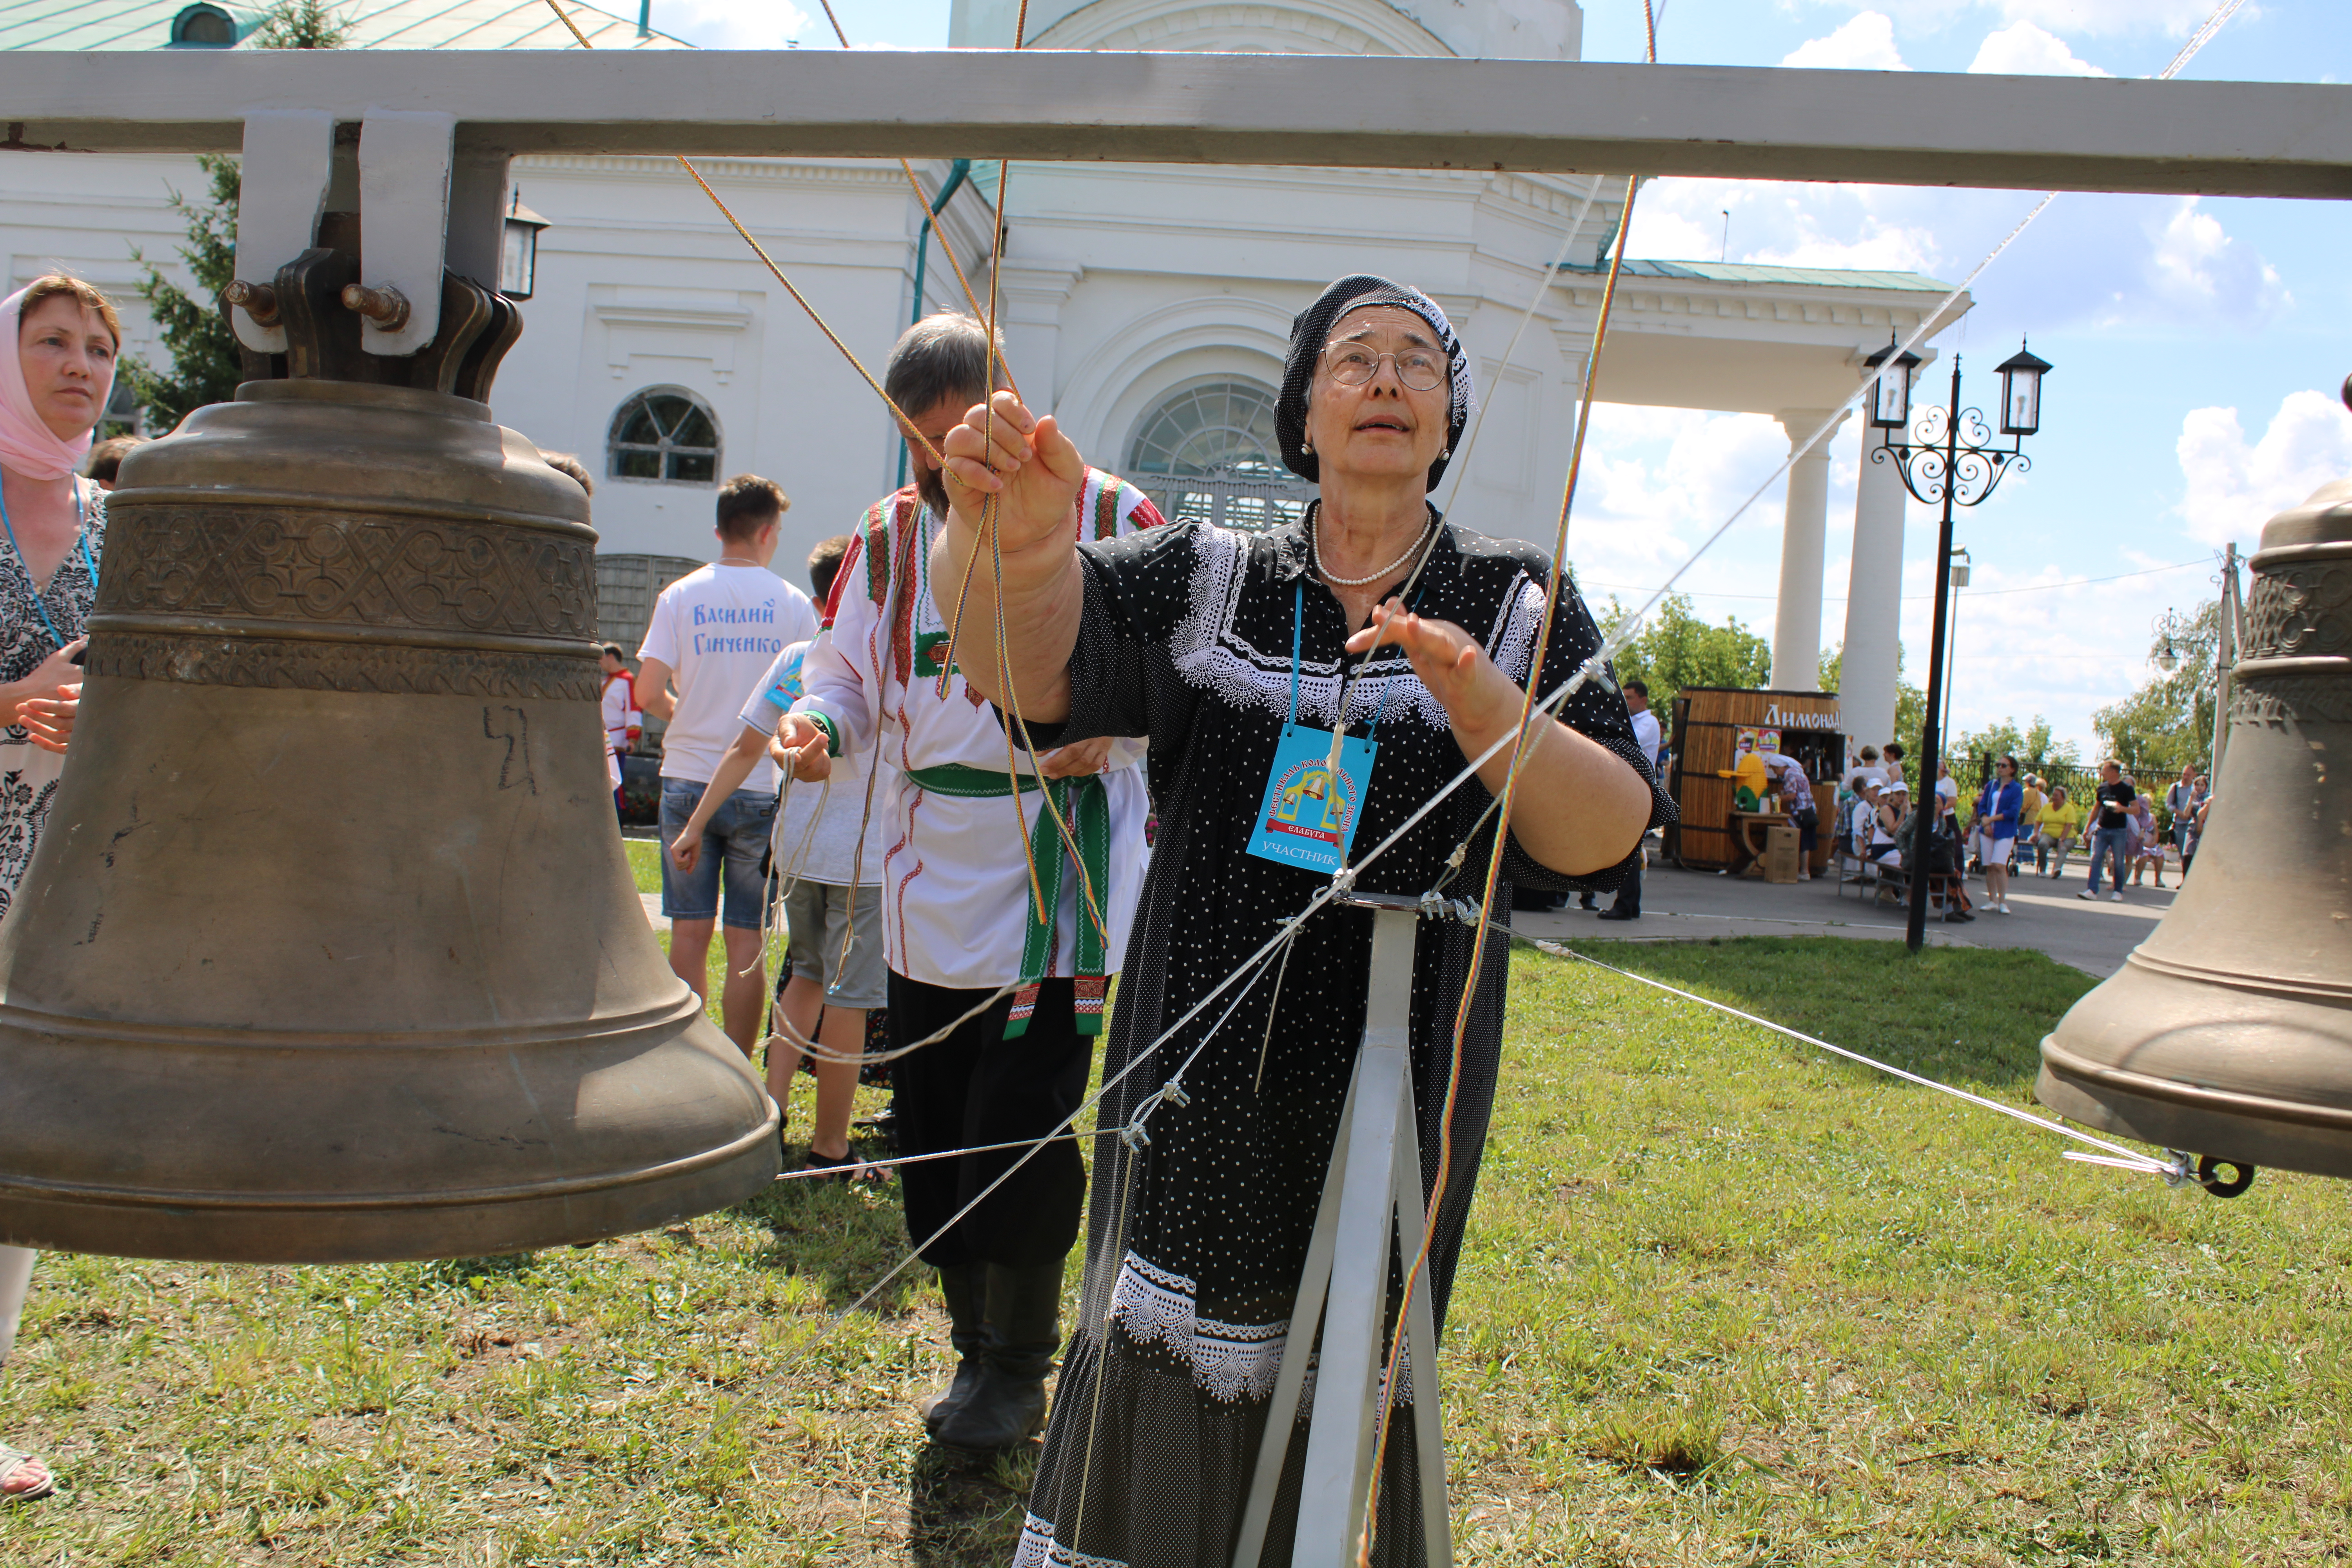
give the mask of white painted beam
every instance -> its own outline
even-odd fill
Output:
[[[241,166],[247,176],[240,181],[234,277],[247,285],[271,285],[278,269],[312,246],[332,176],[334,125],[331,116],[314,112],[262,112],[249,117],[243,132]],[[289,347],[285,331],[271,313],[268,326],[244,308],[228,312],[234,332],[246,347],[265,353],[284,353]]]
[[[434,51],[0,53],[0,121],[21,123],[23,142],[116,152],[236,151],[247,111],[322,111],[357,121],[372,108],[451,115],[467,152],[1014,157],[1043,160],[1474,168],[2331,198],[2352,196],[2352,85],[2011,77],[1578,62],[1177,53]]]

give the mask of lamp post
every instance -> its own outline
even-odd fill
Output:
[[[1957,629],[1958,592],[1970,584],[1972,561],[1969,551],[1963,547],[1951,551],[1949,629],[1947,640],[1947,668],[1941,732],[1948,740],[1951,731],[1952,694],[1957,686]]]
[[[2001,448],[1979,411],[1961,406],[1960,357],[1953,356],[1948,405],[1921,411],[1915,439],[1897,440],[1896,433],[1912,436],[1911,382],[1919,359],[1906,353],[1897,356],[1893,340],[1864,363],[1877,376],[1870,400],[1870,422],[1881,438],[1869,453],[1872,462],[1894,461],[1907,491],[1923,504],[1941,504],[1929,674],[1923,719],[1906,941],[1910,952],[1924,946],[1930,849],[1940,803],[1934,791],[1938,763],[1956,506],[1980,504],[2008,472],[2031,467],[2021,449],[2022,437],[2038,432],[2041,378],[2053,367],[2023,348],[1998,367],[2002,382],[2000,434],[2012,438],[2010,447]]]

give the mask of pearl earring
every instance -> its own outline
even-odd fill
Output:
[[[1314,449],[1312,446],[1311,440],[1302,440],[1302,454],[1307,455],[1311,455]]]

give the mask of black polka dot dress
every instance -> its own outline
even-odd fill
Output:
[[[1276,987],[1269,967],[1214,1035],[1230,991],[1164,1046],[1138,1056],[1328,883],[1328,876],[1248,856],[1259,802],[1290,704],[1294,610],[1301,587],[1298,722],[1329,730],[1346,664],[1344,609],[1312,574],[1305,526],[1247,534],[1189,523],[1081,548],[1086,583],[1080,637],[1071,662],[1072,713],[1052,740],[1147,734],[1159,833],[1109,1030],[1104,1077],[1134,1068],[1103,1101],[1095,1148],[1086,1283],[1015,1564],[1178,1568],[1231,1562],[1333,1141],[1364,1024],[1373,921],[1369,910],[1328,907],[1306,924]],[[1359,861],[1465,764],[1442,709],[1393,649],[1381,649],[1347,689],[1352,736],[1380,712],[1377,755],[1351,852]],[[1551,566],[1539,550],[1443,527],[1417,587],[1414,607],[1478,636],[1497,665],[1524,685],[1539,630]],[[1508,944],[1490,942],[1472,1016],[1454,1118],[1454,1164],[1439,1211],[1429,1286],[1441,1325],[1495,1092]],[[1473,934],[1458,922],[1422,921],[1413,983],[1412,1047],[1426,1194],[1434,1181],[1454,1017]],[[1490,801],[1474,779],[1360,876],[1362,889],[1415,896],[1444,880],[1447,858]],[[1374,1561],[1418,1564],[1422,1536],[1410,1465],[1414,1368],[1399,1377]],[[1562,717],[1649,777],[1614,678],[1587,683]],[[1592,619],[1572,589],[1562,593],[1539,689],[1556,688],[1601,646]],[[1289,1563],[1310,1390],[1263,1561]],[[1511,841],[1503,860],[1507,880],[1553,889],[1614,887],[1624,868],[1574,879],[1541,868]],[[1186,1061],[1183,1102],[1161,1101],[1149,1113],[1149,1143],[1130,1150],[1116,1134]],[[1487,829],[1445,891],[1475,898],[1493,841]],[[1671,819],[1673,805],[1654,787],[1653,824]]]

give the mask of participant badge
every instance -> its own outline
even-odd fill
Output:
[[[1271,766],[1247,853],[1255,857],[1327,874],[1339,871],[1346,862],[1378,749],[1375,740],[1344,738],[1336,771],[1330,764],[1331,735],[1329,731],[1294,724],[1286,725]]]

